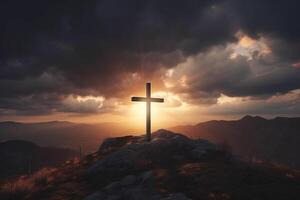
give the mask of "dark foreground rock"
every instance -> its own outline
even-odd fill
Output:
[[[111,183],[99,191],[92,194],[85,198],[85,200],[112,199],[127,199],[138,200],[142,199],[149,200],[190,200],[183,193],[170,194],[166,197],[162,197],[159,191],[155,186],[155,178],[152,171],[147,171],[137,176],[133,175],[129,175],[123,178],[122,180]]]
[[[37,199],[54,200],[58,199],[87,200],[159,200],[186,200],[190,199],[211,200],[282,200],[300,200],[300,176],[298,171],[270,164],[244,163],[206,140],[193,140],[185,136],[164,130],[159,130],[153,134],[153,141],[145,142],[143,136],[129,136],[107,139],[100,147],[98,152],[89,155],[81,160],[71,160],[63,166],[52,171],[47,177],[43,184],[36,184],[27,192],[15,198],[8,198],[10,194],[5,193],[6,197],[1,199],[28,199],[33,200]]]
[[[217,151],[217,146],[205,140],[197,139],[199,140],[192,140],[183,135],[177,134],[164,130],[159,130],[153,134],[153,138],[151,142],[145,142],[143,136],[128,136],[117,138],[108,139],[100,146],[98,154],[112,153],[110,155],[98,161],[87,170],[87,174],[92,174],[108,170],[106,169],[117,171],[127,171],[144,168],[146,169],[151,165],[167,165],[188,160],[197,160],[205,157],[209,151]]]

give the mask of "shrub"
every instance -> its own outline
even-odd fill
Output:
[[[25,177],[21,177],[15,181],[8,182],[1,186],[0,193],[0,199],[4,199],[2,200],[8,199],[13,200],[22,199],[32,190],[34,186],[33,183],[26,178]]]
[[[30,177],[31,181],[36,186],[44,186],[48,184],[46,183],[48,183],[51,176],[51,174],[53,171],[53,169],[49,168],[44,168],[40,170],[35,173]]]
[[[37,187],[46,186],[49,181],[50,179],[51,181],[51,174],[54,170],[55,169],[47,168],[43,168],[32,175],[30,176],[22,176],[20,177],[16,180],[8,182],[0,186],[0,199],[3,200],[20,200],[25,198],[29,193],[37,188]]]

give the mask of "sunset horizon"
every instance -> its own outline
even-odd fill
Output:
[[[300,22],[300,0],[254,0],[248,1],[234,0],[67,0],[0,0],[0,200],[199,200],[300,200]]]
[[[289,26],[283,22],[290,20],[289,9],[297,7],[278,3],[270,5],[256,2],[248,6],[233,0],[222,1],[194,1],[184,4],[177,2],[171,7],[167,4],[156,2],[139,3],[133,6],[124,4],[120,5],[116,2],[109,3],[105,1],[84,3],[82,8],[78,2],[73,4],[68,2],[39,4],[35,8],[29,3],[24,3],[13,12],[7,12],[14,7],[11,3],[3,5],[3,12],[8,18],[2,21],[6,28],[2,35],[0,79],[1,86],[0,103],[0,121],[43,121],[60,120],[89,123],[109,121],[114,122],[134,123],[138,117],[144,116],[143,105],[129,102],[133,95],[145,95],[144,83],[151,82],[153,86],[153,95],[165,99],[164,105],[153,105],[153,120],[157,120],[156,124],[189,124],[216,119],[236,119],[245,115],[259,115],[267,117],[278,116],[300,116],[300,67],[298,27],[296,22]],[[282,12],[287,12],[281,16],[276,15],[281,4]],[[68,8],[65,12],[57,7]],[[183,11],[178,13],[178,5]]]

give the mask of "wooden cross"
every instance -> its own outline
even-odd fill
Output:
[[[162,98],[151,98],[151,83],[146,83],[146,97],[132,97],[131,100],[133,101],[146,102],[146,137],[147,141],[151,141],[151,102],[158,102],[163,103],[164,101],[164,99]]]

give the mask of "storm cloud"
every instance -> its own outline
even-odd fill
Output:
[[[236,0],[191,0],[183,2],[177,0],[169,1],[147,0],[101,0],[81,1],[77,0],[43,1],[32,0],[26,1],[9,0],[0,2],[0,90],[0,107],[6,114],[10,110],[17,114],[39,114],[55,112],[76,112],[80,113],[108,111],[112,106],[106,106],[105,100],[110,101],[116,98],[122,100],[138,90],[145,81],[152,81],[161,90],[170,90],[191,104],[215,104],[222,93],[232,97],[268,98],[274,95],[287,93],[300,87],[300,71],[292,65],[300,61],[300,26],[297,21],[300,17],[297,1],[256,1],[243,2]],[[257,40],[264,38],[271,52],[267,55],[259,55],[257,51],[252,52],[252,61],[247,55],[239,54],[233,59],[229,57],[235,52],[228,47],[239,42],[238,32]],[[166,73],[170,70],[174,70],[174,77],[185,82],[175,88],[166,88]],[[102,96],[105,102],[91,100],[87,105],[70,100],[70,96]]]

